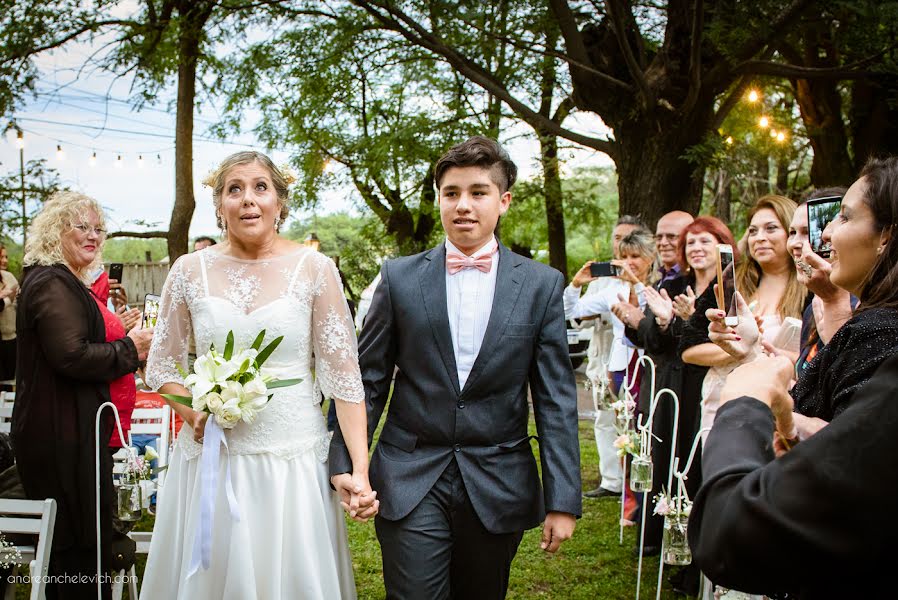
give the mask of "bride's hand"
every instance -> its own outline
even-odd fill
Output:
[[[206,422],[210,414],[202,411],[194,411],[194,417],[190,424],[193,430],[194,437],[195,441],[202,444],[203,443],[204,433]]]
[[[355,521],[364,522],[377,514],[379,507],[379,502],[376,498],[377,492],[372,490],[366,474],[354,473],[355,474],[343,473],[331,477],[331,483],[339,495],[341,506]]]

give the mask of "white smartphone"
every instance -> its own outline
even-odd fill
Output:
[[[717,268],[717,296],[718,308],[726,314],[725,321],[726,326],[738,326],[738,318],[735,303],[736,282],[735,275],[735,264],[732,246],[727,244],[717,244],[718,257]]]

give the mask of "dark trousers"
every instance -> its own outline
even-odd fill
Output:
[[[97,596],[97,576],[96,547],[75,547],[60,551],[53,549],[51,554],[48,575],[56,577],[55,583],[48,583],[46,587],[46,596],[48,600],[95,600]],[[103,596],[104,600],[111,598],[111,582],[106,579],[103,583]]]
[[[493,534],[488,532],[478,518],[467,494],[457,463],[453,459],[420,504],[401,520],[389,521],[378,516],[375,521],[377,535],[382,549],[384,580],[387,600],[465,600],[475,598],[479,600],[502,600],[506,595],[511,564],[524,531],[505,534]]]

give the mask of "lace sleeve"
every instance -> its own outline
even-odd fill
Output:
[[[340,278],[334,263],[324,255],[316,254],[313,259],[312,314],[312,333],[317,381],[324,396],[358,404],[364,400],[364,389],[359,368],[356,336]]]
[[[146,372],[146,383],[152,390],[157,390],[166,383],[184,384],[184,379],[179,372],[176,365],[186,370],[188,365],[188,355],[192,333],[192,327],[188,301],[196,292],[197,283],[193,279],[190,268],[185,266],[186,256],[179,259],[171,268],[164,285],[154,336],[148,358]]]

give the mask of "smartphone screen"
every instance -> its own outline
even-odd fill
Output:
[[[725,244],[718,244],[718,288],[717,292],[718,296],[718,308],[726,313],[726,325],[735,324],[737,316],[734,297],[736,289],[735,268],[735,264],[732,246]]]
[[[834,196],[807,201],[809,242],[812,251],[823,258],[829,258],[831,251],[829,244],[824,242],[822,238],[823,232],[826,227],[839,214],[842,197]]]
[[[143,317],[143,328],[155,327],[157,322],[161,298],[160,296],[153,294],[148,294],[145,296]]]
[[[619,272],[618,268],[609,262],[595,262],[590,265],[590,273],[592,277],[608,277],[617,276]]]
[[[109,273],[108,277],[117,281],[120,283],[122,282],[123,268],[123,263],[110,263]]]

